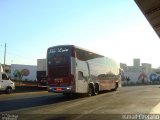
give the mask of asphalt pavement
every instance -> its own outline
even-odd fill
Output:
[[[1,118],[12,117],[22,120],[31,120],[35,119],[42,120],[95,120],[103,119],[113,120],[121,119],[123,120],[136,119],[147,119],[150,117],[155,118],[160,120],[160,89],[158,85],[148,85],[144,86],[137,86],[123,87],[116,91],[102,93],[96,96],[90,97],[75,96],[71,97],[66,97],[61,94],[49,93],[46,91],[41,91],[25,93],[16,93],[9,95],[4,94],[0,96],[0,110]],[[154,115],[152,116],[146,116],[148,115]]]

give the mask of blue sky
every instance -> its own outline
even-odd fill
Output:
[[[158,37],[154,31],[133,0],[13,0],[1,0],[0,3],[0,62],[3,63],[4,49],[4,44],[7,43],[7,49],[6,64],[27,64],[36,65],[37,59],[46,57],[47,48],[56,45],[69,44],[73,44],[109,57],[113,58],[119,62],[125,63],[129,65],[132,65],[133,58],[140,58],[142,63],[151,63],[154,68],[160,66],[160,59],[157,51],[160,45],[160,41]]]

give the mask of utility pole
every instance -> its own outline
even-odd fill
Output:
[[[6,44],[5,42],[5,46],[4,55],[4,71],[5,73],[5,68],[6,56]]]

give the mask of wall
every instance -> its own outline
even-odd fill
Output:
[[[151,72],[153,73],[139,72],[124,72],[124,76],[123,77],[127,79],[122,80],[122,84],[126,84],[125,83],[127,84],[127,80],[129,77],[128,84],[134,84],[143,83],[141,84],[146,83],[156,83],[154,82],[160,83],[160,74],[155,73]]]
[[[22,79],[24,82],[24,80],[28,81],[32,81],[36,80],[36,74],[37,66],[31,65],[25,65],[15,64],[11,64],[11,79],[19,79],[17,75],[20,74],[22,75]]]

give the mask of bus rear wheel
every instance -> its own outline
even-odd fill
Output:
[[[97,83],[95,86],[95,93],[93,94],[98,95],[99,91],[99,87]]]
[[[93,85],[89,85],[88,94],[89,97],[95,95],[94,89]]]

